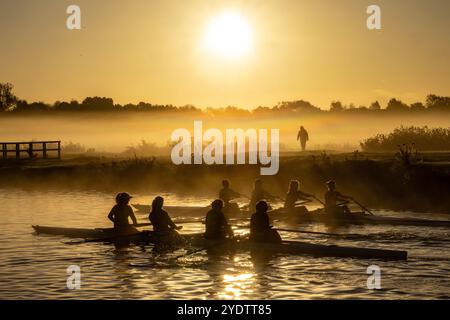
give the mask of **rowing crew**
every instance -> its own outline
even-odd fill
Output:
[[[221,240],[234,237],[233,232],[223,211],[224,204],[222,200],[216,198],[211,205],[211,209],[207,213],[205,223],[205,238],[209,240]],[[268,209],[268,204],[264,201],[259,201],[256,205],[256,211],[251,218],[249,239],[256,242],[281,242],[281,238],[277,231],[273,229],[269,222]],[[131,207],[128,203],[132,197],[127,193],[119,193],[116,197],[116,204],[107,217],[114,223],[114,227],[118,233],[133,233],[138,232],[135,228],[137,225],[137,220]],[[175,239],[179,237],[177,230],[182,229],[182,226],[177,226],[172,220],[167,212],[163,209],[164,199],[159,196],[152,201],[152,209],[149,215],[149,219],[156,233]],[[133,225],[129,225],[129,217],[132,221]]]
[[[255,211],[257,202],[264,200],[275,200],[279,199],[284,201],[284,209],[289,212],[294,213],[309,213],[305,206],[299,204],[299,200],[303,204],[310,201],[317,200],[325,205],[325,212],[331,215],[338,215],[351,213],[346,204],[349,200],[353,200],[352,197],[344,195],[336,190],[336,183],[332,180],[326,182],[327,190],[324,196],[325,200],[325,204],[321,201],[313,194],[306,193],[300,190],[300,184],[298,180],[294,180],[290,181],[288,191],[284,200],[279,197],[271,194],[265,190],[264,190],[261,179],[256,179],[254,185],[253,190],[250,198],[249,209]],[[227,213],[236,213],[240,211],[239,205],[231,200],[246,197],[244,194],[237,192],[230,188],[230,184],[228,180],[222,180],[222,188],[219,193],[219,198],[224,202],[224,211]]]
[[[273,199],[277,197],[271,195],[263,189],[261,180],[257,179],[255,182],[249,207],[254,212],[251,217],[250,228],[250,240],[261,242],[281,242],[281,238],[277,232],[270,224],[268,215],[269,205],[264,199],[268,198]],[[232,230],[228,223],[225,212],[228,212],[235,205],[239,211],[238,205],[230,201],[243,195],[231,189],[227,179],[222,182],[223,188],[219,193],[220,199],[214,200],[211,206],[211,210],[207,212],[205,223],[205,237],[208,239],[214,239],[218,240],[233,236]],[[137,220],[131,207],[129,202],[132,197],[127,193],[119,193],[116,197],[116,204],[107,217],[114,223],[114,228],[122,233],[137,232],[135,228],[129,224],[129,217],[132,221],[133,225],[137,225]],[[182,226],[177,226],[172,220],[167,212],[163,209],[164,199],[159,196],[153,200],[149,219],[153,227],[154,231],[160,234],[165,234],[177,237],[178,233],[176,231],[182,229]],[[325,196],[325,213],[332,215],[350,214],[350,209],[344,204],[348,201],[354,198],[346,196],[337,191],[334,181],[328,181]],[[300,190],[300,183],[296,180],[292,180],[289,185],[289,188],[284,201],[284,209],[292,213],[308,213],[306,207],[297,205],[298,201],[312,201],[312,199],[319,200],[313,194],[309,194]],[[344,203],[337,203],[342,200]]]

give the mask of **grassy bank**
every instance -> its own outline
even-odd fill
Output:
[[[223,178],[229,178],[233,188],[249,195],[254,178],[262,178],[267,190],[281,196],[285,193],[290,179],[299,179],[305,191],[314,193],[322,198],[325,191],[324,183],[330,179],[335,179],[341,191],[354,196],[362,202],[373,208],[450,213],[450,155],[446,153],[430,153],[423,155],[421,159],[412,165],[406,165],[390,154],[314,154],[301,155],[295,154],[285,154],[281,157],[279,174],[272,176],[259,177],[259,166],[240,165],[226,166],[187,165],[175,166],[167,158],[145,158],[125,159],[109,157],[89,157],[67,158],[60,161],[0,162],[0,188],[16,187],[37,190],[59,189],[66,190],[94,190],[114,193],[119,191],[140,192],[172,192],[188,195],[197,195],[215,197]]]

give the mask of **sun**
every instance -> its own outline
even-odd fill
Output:
[[[213,18],[209,23],[206,30],[203,41],[203,47],[209,52],[219,57],[233,59],[242,57],[248,54],[252,46],[252,30],[250,26],[244,18],[240,14],[232,12],[227,12]]]

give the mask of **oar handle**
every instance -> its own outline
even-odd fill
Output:
[[[188,220],[182,221],[184,220],[179,221],[175,220],[174,223],[177,224],[197,223],[201,223],[203,221],[201,220]],[[154,224],[150,223],[141,223],[133,225],[130,226],[139,227],[144,227],[151,226]]]
[[[313,198],[323,205],[324,207],[325,205],[325,203],[315,196],[313,196]]]

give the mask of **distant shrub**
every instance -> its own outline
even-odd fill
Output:
[[[86,148],[82,145],[79,143],[74,143],[71,141],[67,143],[66,143],[61,146],[61,150],[63,153],[70,154],[86,153]],[[91,149],[90,150],[91,152]]]
[[[408,145],[414,145],[415,150],[426,151],[443,151],[450,150],[450,128],[428,128],[427,126],[421,127],[405,127],[401,126],[389,134],[378,134],[375,136],[365,140],[360,143],[361,147],[364,151],[390,151],[399,150],[399,146]]]
[[[160,147],[155,144],[157,143],[150,143],[143,139],[138,145],[134,145],[126,147],[126,149],[123,153],[123,155],[128,156],[134,156],[145,157],[164,154],[167,154],[168,146],[164,147]]]

